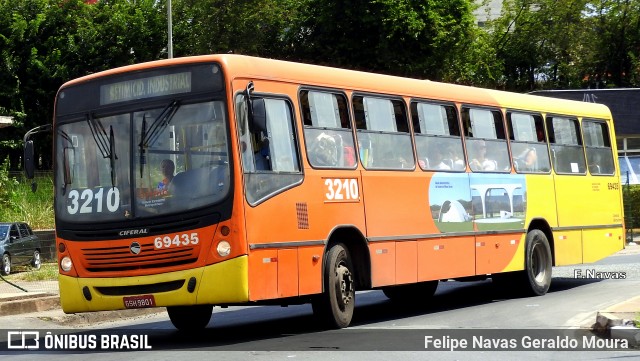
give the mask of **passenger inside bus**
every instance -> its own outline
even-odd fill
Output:
[[[336,137],[340,143],[341,139],[338,135],[332,136],[321,132],[316,138],[311,141],[312,143],[309,149],[309,156],[311,159],[312,164],[323,167],[334,167],[339,166],[338,162],[340,158],[339,153],[340,149],[342,149],[342,145],[337,143]]]
[[[470,163],[471,171],[493,171],[497,170],[497,162],[486,157],[487,150],[486,143],[483,139],[474,143],[474,148],[475,152]]]
[[[169,159],[165,159],[161,161],[160,168],[162,174],[164,178],[158,184],[157,188],[161,190],[167,190],[169,184],[174,177],[175,165],[173,161]]]
[[[537,154],[535,148],[526,148],[520,155],[514,158],[514,163],[518,171],[531,172],[538,171],[537,160]]]
[[[444,159],[443,153],[443,149],[437,146],[433,146],[429,153],[429,157],[426,158],[426,166],[428,169],[447,170],[451,170],[453,166],[453,161],[450,159]]]

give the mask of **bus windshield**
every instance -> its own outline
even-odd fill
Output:
[[[56,133],[57,150],[56,203],[56,213],[61,220],[81,223],[135,219],[190,210],[220,201],[229,191],[229,165],[226,112],[223,101],[212,101],[189,104],[181,104],[173,100],[160,107],[100,117],[86,114],[84,118],[58,125]]]

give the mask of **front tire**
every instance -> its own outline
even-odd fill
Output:
[[[1,274],[7,276],[5,275],[9,275],[11,272],[11,258],[9,254],[4,254],[2,258],[2,263],[0,271]]]
[[[327,255],[327,260],[324,269],[324,293],[312,303],[314,314],[320,318],[331,328],[343,328],[348,327],[351,322],[353,316],[355,301],[355,285],[354,281],[355,277],[351,260],[347,249],[343,244],[339,243],[332,246]]]
[[[181,331],[188,332],[195,332],[204,329],[208,324],[212,315],[213,305],[195,305],[191,306],[170,306],[166,308],[170,319],[175,328]]]

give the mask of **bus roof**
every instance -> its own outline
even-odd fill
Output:
[[[611,116],[608,108],[604,105],[525,94],[431,81],[372,73],[271,59],[232,54],[218,54],[176,58],[137,64],[112,69],[96,73],[67,82],[62,87],[106,76],[170,65],[206,62],[219,62],[224,68],[229,79],[240,78],[284,81],[290,83],[376,93],[402,95],[420,98],[461,103],[500,107],[530,111],[544,111],[548,113],[595,117],[609,119]]]

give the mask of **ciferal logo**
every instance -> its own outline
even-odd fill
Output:
[[[22,349],[35,350],[39,349],[39,340],[40,336],[38,331],[8,331],[7,336],[8,339],[7,344],[7,349]]]
[[[146,228],[142,228],[144,229],[133,229],[120,231],[119,234],[121,236],[142,235],[144,235],[149,233],[149,230]]]
[[[137,242],[132,242],[130,246],[130,251],[131,253],[136,255],[140,253],[141,251],[141,245]]]

